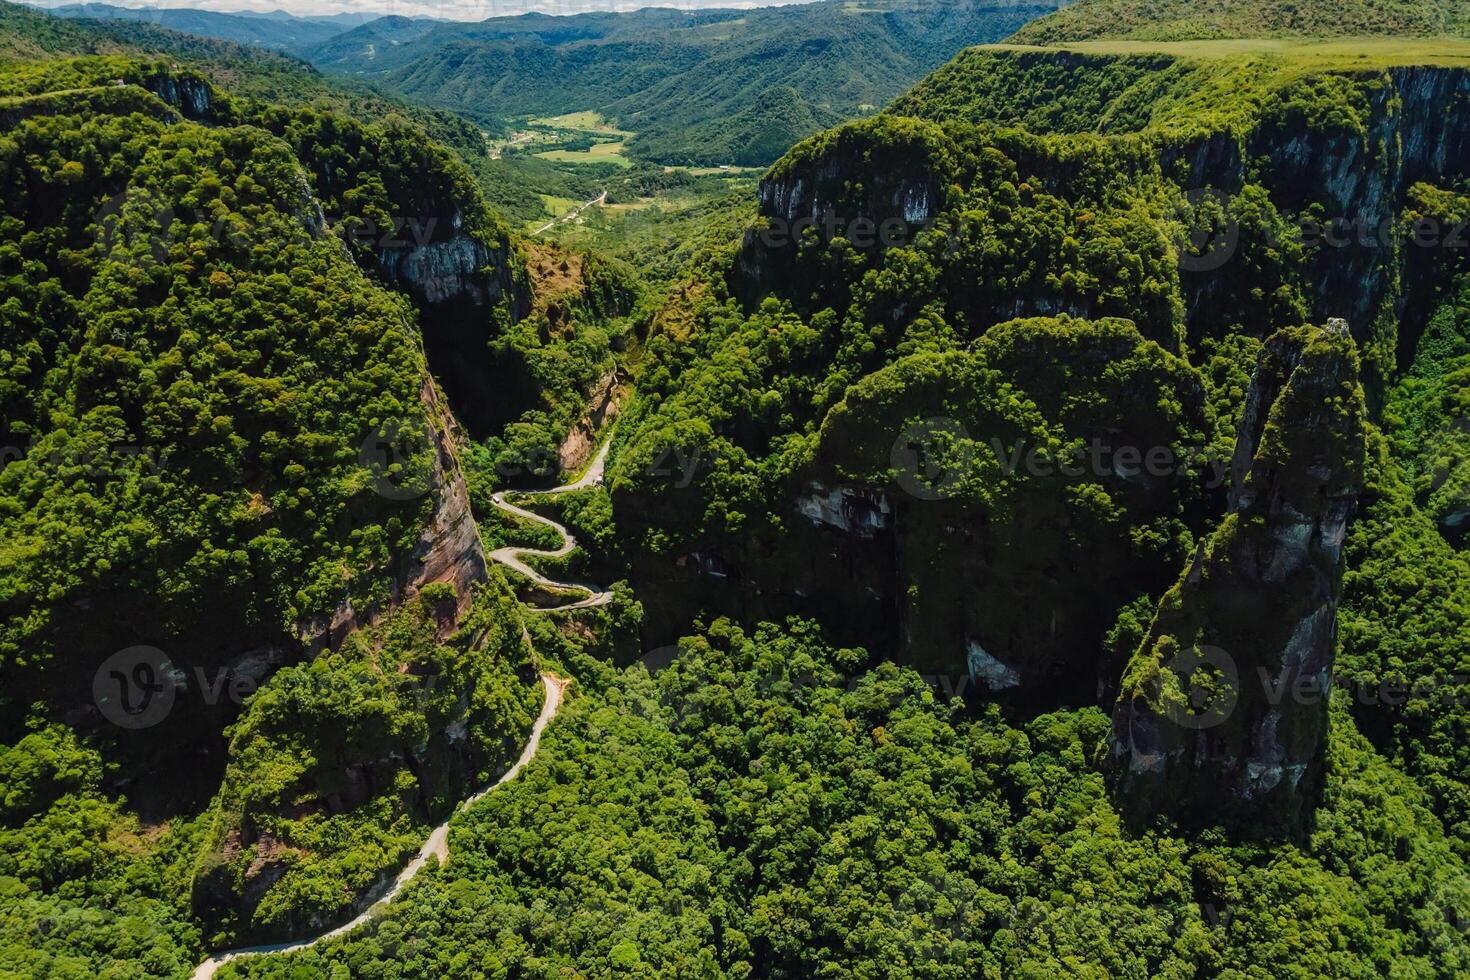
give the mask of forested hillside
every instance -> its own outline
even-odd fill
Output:
[[[1049,3],[906,0],[879,0],[873,3],[822,2],[744,11],[648,9],[629,14],[591,13],[564,18],[536,14],[427,28],[423,24],[389,17],[333,39],[306,54],[322,70],[372,79],[395,91],[432,105],[453,108],[487,124],[518,116],[550,116],[595,109],[637,134],[629,146],[636,154],[666,163],[766,164],[797,139],[848,117],[875,110],[966,45],[998,40],[1050,7]]]
[[[1333,730],[1331,774],[1314,836],[1300,845],[1247,845],[1213,833],[1192,839],[1162,826],[1137,835],[1120,826],[1095,760],[1106,750],[1107,717],[1095,708],[1047,712],[1016,723],[991,706],[965,712],[911,669],[872,665],[859,651],[828,646],[813,623],[745,632],[721,621],[681,643],[676,662],[651,677],[641,664],[620,672],[571,649],[565,654],[588,690],[552,734],[549,763],[531,768],[521,793],[493,798],[456,828],[456,861],[422,883],[397,909],[363,932],[293,956],[239,961],[220,976],[276,978],[323,974],[387,962],[405,975],[468,976],[476,972],[805,977],[1277,976],[1458,975],[1470,967],[1462,923],[1470,898],[1464,871],[1415,785],[1374,753],[1343,717]],[[550,648],[555,637],[545,629],[536,642]]]
[[[475,128],[454,114],[388,99],[364,84],[343,78],[327,79],[296,57],[169,29],[147,19],[103,22],[86,19],[66,20],[0,0],[0,55],[12,59],[37,59],[52,55],[124,53],[176,57],[236,95],[268,102],[325,105],[362,121],[379,121],[395,115],[405,117],[466,157],[468,162],[485,155],[483,142]]]
[[[1459,360],[1465,348],[1463,219],[1470,144],[1468,49],[1442,42],[1165,46],[1117,51],[976,47],[944,66],[874,120],[851,123],[797,145],[761,181],[761,217],[732,250],[712,257],[653,323],[644,373],[613,452],[608,536],[652,623],[698,622],[723,613],[750,624],[810,614],[836,642],[882,651],[969,692],[965,703],[997,701],[1021,716],[1096,705],[1113,717],[1089,762],[1111,788],[1115,818],[1132,827],[1224,828],[1228,836],[1324,843],[1345,760],[1332,746],[1343,737],[1404,776],[1392,794],[1421,794],[1450,850],[1465,854],[1466,788],[1455,748],[1466,730],[1461,646],[1470,600],[1462,573],[1464,461]],[[675,480],[665,475],[671,445],[692,465]],[[1434,917],[1402,928],[1424,942],[1438,927]]]
[[[386,16],[315,49],[322,73],[288,56],[140,24],[51,18],[0,3],[0,976],[33,977],[1141,977],[1461,977],[1470,973],[1470,41],[1452,4],[1082,0],[1000,44],[958,49],[1021,25],[1037,7],[896,0],[763,9],[536,15],[446,26]],[[776,159],[762,174],[682,164]]]
[[[349,917],[361,896],[417,849],[428,826],[517,756],[541,697],[515,597],[491,564],[472,509],[510,470],[493,468],[504,443],[473,442],[458,421],[493,414],[493,434],[522,427],[516,451],[551,453],[584,411],[585,391],[609,369],[606,324],[631,302],[620,266],[590,264],[552,306],[539,298],[527,254],[485,202],[461,159],[409,122],[417,113],[324,81],[295,63],[169,32],[57,21],[5,5],[5,49],[32,59],[0,63],[0,177],[6,245],[0,249],[0,447],[0,673],[4,682],[0,883],[6,894],[0,970],[16,975],[187,974],[209,948],[248,938],[283,938]],[[457,349],[498,400],[464,403]]]

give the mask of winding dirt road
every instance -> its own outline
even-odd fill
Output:
[[[301,950],[351,932],[379,914],[422,869],[432,855],[442,863],[448,860],[448,830],[454,816],[517,776],[537,752],[543,731],[559,710],[568,681],[545,671],[541,676],[545,691],[544,703],[519,760],[496,781],[461,802],[451,816],[433,829],[417,854],[384,889],[370,895],[371,901],[366,909],[350,921],[315,936],[281,943],[238,948],[213,954],[195,969],[192,980],[209,980],[224,963],[241,957]],[[545,608],[527,607],[535,611],[555,611],[605,605],[613,595],[583,583],[566,583],[551,581],[520,560],[521,556],[563,557],[575,548],[575,540],[563,525],[504,501],[504,494],[496,494],[492,500],[500,510],[552,527],[563,536],[563,545],[557,549],[501,548],[488,556],[547,588],[586,591],[589,597],[561,606]],[[580,479],[546,491],[532,492],[556,494],[584,489],[601,483],[610,440],[605,441]]]
[[[591,206],[604,204],[608,192],[604,189],[598,197],[585,202],[559,218],[555,218],[532,232],[532,236],[538,236],[560,223],[566,223],[574,220]]]
[[[415,857],[403,868],[390,885],[381,891],[364,911],[348,922],[313,937],[280,943],[238,948],[210,955],[193,973],[193,980],[208,980],[225,963],[238,958],[255,955],[290,952],[305,949],[355,930],[379,914],[424,867],[430,856],[437,857],[442,864],[448,860],[448,829],[453,816],[481,799],[490,792],[514,779],[536,754],[543,732],[560,707],[565,689],[570,682],[548,672],[541,675],[545,691],[544,704],[521,755],[515,764],[495,782],[462,801],[450,817],[433,829]]]
[[[555,549],[542,549],[511,547],[501,548],[490,553],[490,558],[501,563],[546,588],[587,592],[587,597],[578,601],[553,607],[530,607],[534,612],[556,611],[605,605],[612,600],[612,592],[602,591],[596,586],[584,583],[552,581],[521,560],[523,556],[559,558],[570,554],[576,547],[575,539],[564,526],[550,519],[509,503],[503,491],[492,496],[493,504],[502,511],[551,527],[563,537],[563,544]],[[539,494],[558,494],[585,489],[602,483],[610,440],[605,440],[582,476],[574,482],[544,491],[532,491]]]

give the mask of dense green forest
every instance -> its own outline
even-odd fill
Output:
[[[740,242],[711,257],[653,323],[637,394],[616,436],[606,517],[567,513],[641,597],[645,624],[732,615],[748,623],[814,615],[826,635],[968,685],[967,707],[997,698],[1021,724],[1047,710],[1105,710],[1087,767],[1113,789],[1109,818],[1146,834],[1162,813],[1233,840],[1326,841],[1348,738],[1373,766],[1394,767],[1444,841],[1444,853],[1464,854],[1464,636],[1470,605],[1463,568],[1465,256],[1450,244],[1464,218],[1465,52],[1454,43],[1366,49],[1132,50],[1125,54],[971,49],[873,119],[840,127],[796,146],[761,181],[761,216]],[[1181,654],[1219,649],[1240,681],[1219,724],[1190,714],[1204,674],[1177,671]],[[1153,447],[1169,465],[1146,473],[1116,457],[1096,470],[1081,463],[1092,446]],[[1320,686],[1327,670],[1341,688],[1329,713],[1326,696],[1281,702],[1256,677]],[[1165,962],[1105,966],[1112,926],[1075,963],[1126,975],[1169,975]],[[1374,967],[1360,954],[1303,974],[1343,975],[1386,968],[1454,976],[1457,965]],[[1253,968],[1227,953],[1182,972],[1250,976]],[[1373,237],[1326,241],[1346,221],[1366,222]],[[1425,942],[1446,918],[1393,927]],[[925,464],[910,470],[901,451],[918,434]],[[680,480],[668,476],[667,458],[697,462]],[[1295,958],[1255,971],[1277,976],[1300,967]]]
[[[957,49],[1017,28],[1041,7],[899,3],[541,16],[448,25],[385,16],[315,47],[318,63],[139,22],[56,19],[0,2],[0,977],[271,977],[1455,977],[1470,975],[1470,267],[1470,55],[1453,5],[1080,1],[997,46]],[[294,951],[218,959],[233,947],[316,939],[362,912],[408,867],[407,885],[350,931]],[[687,165],[776,159],[763,173]]]
[[[584,687],[518,793],[488,798],[456,828],[458,856],[373,927],[295,957],[238,961],[220,976],[373,975],[555,974],[732,977],[1370,976],[1377,974],[1452,976],[1470,969],[1470,949],[1460,928],[1470,897],[1465,871],[1416,786],[1381,758],[1344,722],[1334,728],[1331,772],[1315,834],[1299,844],[1250,845],[1214,833],[1190,839],[1164,827],[1133,835],[1122,828],[1095,763],[1106,747],[1107,717],[1095,708],[1054,711],[1015,724],[995,708],[964,712],[911,669],[872,665],[861,650],[830,648],[812,623],[762,627],[752,635],[719,621],[681,644],[676,662],[653,676],[640,664],[619,672],[571,647],[563,654]],[[537,644],[559,642],[543,630]]]
[[[360,895],[419,846],[424,830],[520,753],[540,692],[512,592],[490,568],[466,508],[513,472],[494,468],[494,446],[465,442],[431,373],[435,337],[473,329],[486,359],[525,372],[501,407],[523,427],[521,452],[554,451],[609,357],[605,327],[632,305],[631,273],[613,261],[591,261],[562,294],[555,332],[520,244],[485,203],[465,162],[414,124],[450,120],[328,82],[298,64],[180,35],[56,22],[7,6],[10,49],[43,56],[0,67],[3,324],[0,671],[5,677],[4,945],[0,966],[8,975],[174,975],[191,971],[206,949],[253,937],[277,938],[347,917]],[[467,255],[479,264],[448,275],[414,264],[416,255]],[[523,532],[510,525],[486,528],[486,541]],[[168,60],[141,55],[157,39]],[[116,52],[71,58],[67,50]]]

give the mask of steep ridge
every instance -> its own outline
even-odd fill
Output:
[[[353,899],[417,848],[416,827],[440,819],[481,779],[511,762],[534,718],[535,677],[520,640],[519,613],[477,534],[454,444],[462,439],[419,335],[474,330],[481,350],[526,309],[524,273],[512,241],[453,156],[406,123],[364,124],[329,111],[264,105],[218,91],[200,71],[151,58],[63,58],[0,70],[0,111],[9,114],[3,220],[15,243],[4,254],[7,351],[29,353],[5,358],[0,438],[7,447],[0,492],[5,548],[0,654],[9,726],[60,720],[96,741],[112,764],[104,787],[155,822],[202,811],[199,835],[181,866],[186,904],[209,942],[290,937],[351,916]]]
[[[385,870],[339,914],[326,916],[319,907],[315,916],[290,922],[288,931],[294,935],[321,929],[311,936],[232,949],[212,956],[196,970],[195,977],[209,977],[223,963],[244,956],[305,949],[350,932],[377,916],[423,867],[431,855],[446,862],[448,826],[452,818],[491,791],[512,780],[536,752],[542,732],[558,710],[565,686],[570,682],[542,672],[545,699],[518,761],[487,787],[450,806],[444,819],[427,834],[416,855],[394,876]],[[279,859],[280,844],[267,829],[250,832],[244,821],[239,828],[221,829],[217,822],[214,836],[223,838],[218,851],[253,849],[256,856],[239,884],[233,884],[221,873],[227,864],[225,852],[211,870],[212,855],[205,855],[205,870],[195,878],[195,906],[206,919],[216,916],[218,905],[242,902],[251,906],[241,916],[248,921],[254,917],[262,897],[290,870]],[[550,526],[564,538],[563,548],[552,551],[506,547],[489,553],[489,558],[551,590],[586,590],[588,597],[553,606],[528,606],[529,611],[566,611],[607,605],[613,593],[577,583],[553,582],[519,560],[522,555],[561,557],[576,547],[573,537],[562,525],[506,502],[498,493],[492,503],[505,512]],[[562,493],[586,489],[601,483],[608,444],[604,444],[581,477],[569,484],[539,493]],[[430,745],[401,749],[413,762],[416,773],[434,764]],[[483,561],[483,544],[472,516],[466,510],[459,525],[473,541],[472,553]],[[446,469],[458,474],[458,462],[452,439],[439,443]],[[452,613],[439,619],[440,639],[448,638],[460,619]],[[518,635],[528,663],[535,660],[528,633],[522,628]],[[471,644],[480,644],[493,630],[480,623]],[[459,728],[461,740],[471,716],[457,717],[448,728]],[[354,912],[348,922],[322,929],[328,922]],[[352,635],[365,628],[361,623],[349,623]],[[371,760],[358,766],[368,771],[379,761]],[[228,801],[229,774],[221,797]]]
[[[350,595],[345,596],[329,616],[298,624],[298,636],[311,651],[338,649],[349,634],[373,624],[380,616],[422,593],[425,587],[438,584],[452,586],[454,598],[447,615],[438,615],[441,639],[454,631],[470,608],[476,587],[487,581],[487,558],[472,515],[464,476],[453,448],[461,437],[454,418],[442,403],[432,379],[425,378],[421,394],[425,423],[408,430],[383,433],[389,455],[398,449],[392,438],[425,435],[433,450],[431,469],[423,486],[385,483],[383,488],[415,495],[424,489],[434,502],[431,516],[412,552],[403,561],[390,579],[388,607],[356,608]]]
[[[1229,514],[1188,564],[1178,584],[1163,597],[1144,642],[1125,672],[1113,715],[1112,762],[1125,814],[1143,823],[1162,811],[1193,822],[1251,827],[1303,827],[1319,786],[1336,647],[1336,612],[1341,589],[1343,540],[1362,485],[1364,410],[1355,350],[1343,321],[1334,321],[1321,331],[1303,328],[1279,332],[1266,343],[1247,394],[1234,454]]]
[[[1343,534],[1362,475],[1364,418],[1373,418],[1465,263],[1459,189],[1470,174],[1470,48],[1447,46],[1286,45],[1041,49],[1009,45],[968,50],[873,120],[852,123],[798,144],[761,181],[759,219],[729,256],[656,322],[640,401],[627,412],[610,482],[621,538],[632,557],[635,587],[661,604],[655,622],[728,613],[748,622],[814,614],[837,642],[863,644],[935,672],[962,670],[976,695],[1032,710],[1084,703],[1115,706],[1119,805],[1132,817],[1260,825],[1265,834],[1298,832],[1309,820],[1322,763],[1327,700],[1263,697],[1257,675],[1325,685],[1332,669]],[[1170,727],[1172,704],[1141,696],[1162,662],[1200,645],[1226,648],[1244,677],[1230,724],[1206,734]],[[699,467],[677,485],[650,476],[671,450]],[[1278,575],[1289,581],[1290,608],[1271,599]]]
[[[139,21],[182,32],[249,45],[286,49],[320,44],[354,26],[325,19],[291,17],[267,17],[225,13],[196,9],[173,9],[166,7],[133,7],[90,2],[47,7],[50,16],[72,19]]]
[[[1447,261],[1461,262],[1453,222],[1441,221],[1417,230],[1406,226],[1430,187],[1451,188],[1470,175],[1470,61],[1440,65],[1431,50],[1422,64],[1362,63],[1343,57],[1316,67],[1289,53],[1207,57],[1146,53],[1129,55],[979,48],[966,52],[895,103],[890,112],[924,118],[1021,125],[1040,133],[1138,135],[1148,143],[1161,171],[1187,193],[1184,218],[1210,251],[1185,263],[1180,276],[1191,337],[1262,327],[1239,318],[1263,272],[1256,263],[1287,247],[1313,319],[1346,318],[1363,348],[1371,391],[1378,392],[1415,345],[1432,309],[1433,286],[1424,270]],[[1221,232],[1232,240],[1213,239],[1211,208],[1220,212]]]
[[[532,611],[556,611],[603,606],[613,599],[612,593],[584,583],[553,581],[522,561],[526,557],[557,559],[571,554],[577,546],[574,537],[564,526],[548,518],[510,503],[506,498],[507,492],[498,492],[492,496],[492,503],[505,513],[550,527],[562,537],[563,543],[555,549],[542,549],[515,547],[501,548],[491,553],[490,557],[545,588],[561,591],[580,591],[588,593],[585,599],[553,606],[532,605]],[[580,491],[603,483],[607,455],[611,447],[611,440],[607,440],[595,453],[581,476],[573,482],[546,490],[534,491],[538,495],[551,495]]]
[[[328,940],[350,933],[366,924],[381,913],[434,857],[441,866],[449,861],[448,835],[452,815],[431,831],[416,855],[395,877],[359,900],[363,908],[354,919],[309,938],[228,950],[213,954],[194,971],[192,980],[208,980],[226,963],[245,957],[275,953],[287,953],[310,948]],[[493,782],[462,801],[453,812],[455,816],[472,806],[485,796],[513,780],[536,755],[545,729],[557,714],[570,681],[544,672],[541,676],[544,693],[543,704],[520,756],[515,763]]]

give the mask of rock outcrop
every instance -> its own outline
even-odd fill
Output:
[[[431,240],[419,241],[413,228],[390,238],[390,243],[380,245],[374,255],[377,271],[392,283],[412,295],[423,305],[433,306],[456,300],[465,300],[479,307],[488,307],[509,293],[513,287],[509,247],[506,241],[487,242],[464,231],[464,216],[459,208],[448,210],[446,221],[448,232],[444,237],[435,239],[438,222],[420,221],[418,235],[429,235]]]
[[[433,583],[453,584],[456,598],[452,609],[443,610],[438,627],[441,637],[451,634],[471,605],[474,586],[486,580],[487,560],[470,505],[467,487],[454,451],[457,428],[453,416],[442,403],[432,383],[426,380],[420,396],[433,450],[433,462],[426,489],[433,499],[432,515],[412,553],[389,575],[389,606],[356,607],[350,598],[344,598],[328,619],[307,621],[298,625],[298,636],[309,651],[339,648],[349,634],[376,622],[381,616]],[[416,493],[415,488],[407,487],[405,492]]]
[[[797,286],[808,287],[805,275],[792,267],[791,259],[805,241],[826,242],[840,236],[860,251],[873,252],[909,242],[943,210],[945,190],[956,175],[949,141],[936,126],[915,120],[884,117],[865,128],[844,128],[802,143],[778,163],[761,182],[758,193],[762,222],[747,232],[729,278],[732,291],[744,301],[753,302],[770,292],[784,293]]]
[[[216,117],[219,100],[212,87],[207,80],[191,71],[176,68],[168,70],[160,70],[144,78],[141,83],[144,88],[177,110],[187,120],[206,123],[222,121]]]
[[[422,241],[425,220],[417,237],[412,230],[393,236],[393,244],[376,248],[369,265],[388,282],[409,295],[420,311],[425,352],[433,375],[438,379],[461,421],[476,438],[499,430],[535,399],[535,389],[523,365],[493,345],[507,325],[526,316],[530,295],[515,275],[516,253],[508,237],[473,234],[463,228],[463,213],[455,206],[430,205],[426,213],[447,215]]]
[[[591,460],[606,425],[616,418],[621,408],[622,392],[617,375],[614,371],[606,374],[599,379],[589,393],[587,410],[584,415],[572,428],[558,450],[558,462],[562,471],[572,473],[578,472]]]
[[[1301,827],[1319,782],[1327,723],[1344,532],[1362,484],[1364,408],[1356,348],[1343,321],[1331,321],[1326,329],[1284,329],[1269,340],[1260,357],[1244,407],[1233,463],[1229,512],[1161,602],[1151,629],[1125,672],[1113,714],[1111,772],[1122,810],[1138,822],[1164,812],[1191,823],[1233,825],[1266,832]]]
[[[810,463],[767,497],[780,522],[748,521],[734,534],[696,528],[709,506],[707,469],[686,477],[673,456],[661,478],[649,466],[613,485],[620,532],[635,541],[644,529],[664,531],[677,543],[661,552],[634,550],[632,580],[645,607],[645,623],[687,622],[692,610],[754,622],[806,615],[819,620],[835,639],[934,673],[965,677],[973,692],[1050,705],[1095,698],[1099,650],[1120,606],[1142,592],[1157,595],[1170,585],[1185,554],[1177,541],[1201,475],[1191,463],[1206,399],[1198,373],[1183,360],[1142,337],[1131,322],[1060,319],[1021,320],[994,328],[967,351],[902,358],[851,388],[825,419]],[[697,454],[707,467],[726,465],[715,447]],[[661,632],[645,638],[651,646],[670,641]]]
[[[1364,349],[1366,368],[1387,372],[1394,349],[1410,355],[1427,318],[1431,296],[1420,295],[1418,270],[1454,244],[1450,226],[1407,235],[1400,222],[1411,187],[1420,182],[1452,187],[1470,175],[1470,71],[1412,65],[1344,79],[1351,111],[1306,120],[1289,111],[1268,112],[1243,138],[1218,133],[1163,147],[1164,172],[1174,171],[1185,188],[1214,188],[1233,196],[1246,184],[1260,183],[1283,214],[1303,217],[1298,229],[1307,263],[1304,281],[1313,316],[1346,318]],[[1207,318],[1225,280],[1251,273],[1244,263],[1229,263],[1208,274],[1181,277],[1192,319]]]

